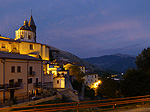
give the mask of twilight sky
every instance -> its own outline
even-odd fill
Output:
[[[48,44],[57,48],[67,51],[76,55],[82,58],[89,57],[101,56],[107,54],[121,53],[135,55],[139,54],[144,48],[150,47],[150,0],[0,0],[0,34],[7,37],[14,38],[15,36],[15,30],[22,26],[25,19],[29,20],[31,13],[31,8],[33,17],[37,26],[37,42]]]

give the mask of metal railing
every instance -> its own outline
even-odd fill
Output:
[[[17,89],[21,88],[21,83],[17,82],[13,82],[15,83],[5,84],[0,84],[0,91],[4,91],[3,90],[7,91],[8,89],[15,88],[13,89],[17,88]]]
[[[33,112],[40,111],[45,111],[43,112],[53,111],[68,110],[75,109],[79,112],[79,109],[88,108],[103,107],[112,106],[114,110],[115,108],[115,106],[120,105],[128,104],[132,104],[142,102],[143,105],[144,103],[145,102],[150,101],[150,95],[147,95],[143,96],[130,97],[122,98],[110,99],[102,100],[88,101],[76,102],[62,103],[52,104],[36,105],[31,106],[15,107],[11,108],[15,110],[15,111],[24,112],[35,111]]]
[[[35,83],[32,85],[36,88],[38,88],[42,87],[42,83],[40,82],[36,83]]]

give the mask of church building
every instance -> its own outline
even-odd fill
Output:
[[[4,37],[0,36],[0,78],[0,95],[1,95],[0,99],[6,100],[7,99],[16,97],[16,96],[24,94],[24,96],[28,96],[32,94],[36,94],[41,91],[42,86],[44,83],[45,76],[43,70],[43,61],[49,61],[49,46],[44,44],[38,43],[36,41],[36,26],[32,16],[32,14],[29,21],[25,20],[23,25],[19,29],[15,31],[15,39],[7,38],[9,37]],[[49,80],[50,83],[52,76],[49,75],[45,77],[47,78],[48,76]]]
[[[32,14],[29,21],[29,24],[27,20],[25,20],[23,26],[22,26],[17,30],[15,32],[15,39],[8,38],[6,37],[1,37],[0,35],[0,51],[3,51],[12,53],[16,53],[20,54],[27,55],[37,58],[40,58],[44,60],[49,60],[49,46],[44,44],[38,43],[36,41],[36,26],[32,16]]]

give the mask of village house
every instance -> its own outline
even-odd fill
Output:
[[[72,85],[71,85],[69,77],[69,72],[68,67],[72,65],[69,61],[70,60],[58,57],[59,51],[51,46],[45,44],[37,43],[36,40],[36,26],[32,16],[32,14],[29,21],[25,20],[23,25],[19,29],[15,31],[15,39],[13,39],[6,37],[2,37],[0,34],[0,61],[1,59],[0,68],[3,70],[0,70],[0,91],[1,99],[6,100],[4,99],[14,98],[15,96],[22,95],[26,96],[35,95],[42,92],[44,88],[50,88],[48,89],[54,88],[60,90],[62,90],[73,91]],[[85,75],[85,84],[90,85],[92,85],[93,81],[97,81],[98,80],[98,76],[94,77],[95,73],[94,76],[89,78],[88,79]],[[80,70],[86,75],[86,71],[85,66],[79,66]],[[75,76],[71,76],[75,78],[76,80]]]
[[[19,95],[29,96],[29,95],[33,94],[35,95],[41,91],[42,84],[43,68],[43,60],[38,58],[36,58],[29,56],[25,55],[15,54],[4,52],[0,52],[0,69],[1,67],[0,74],[0,94],[1,98],[0,99],[4,99],[3,100],[11,98],[11,99]]]

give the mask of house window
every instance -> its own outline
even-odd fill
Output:
[[[33,44],[30,44],[30,50],[33,50]]]
[[[11,73],[15,73],[15,66],[11,66]]]
[[[17,66],[17,72],[21,72],[21,66]]]
[[[36,83],[37,85],[39,81],[38,82],[38,78],[37,77],[35,81]]]
[[[1,48],[5,48],[5,44],[2,44]]]
[[[28,39],[31,39],[31,37],[32,36],[28,35]]]
[[[9,84],[13,84],[14,83],[14,79],[10,79],[12,80],[9,80]]]
[[[28,84],[32,83],[32,78],[29,78],[28,80]]]
[[[57,80],[57,84],[59,84],[59,80]]]
[[[96,74],[95,77],[96,79]]]
[[[23,79],[18,79],[18,83],[20,83],[20,85],[23,81]]]
[[[29,69],[29,74],[32,75],[32,72],[33,70],[31,65]]]

